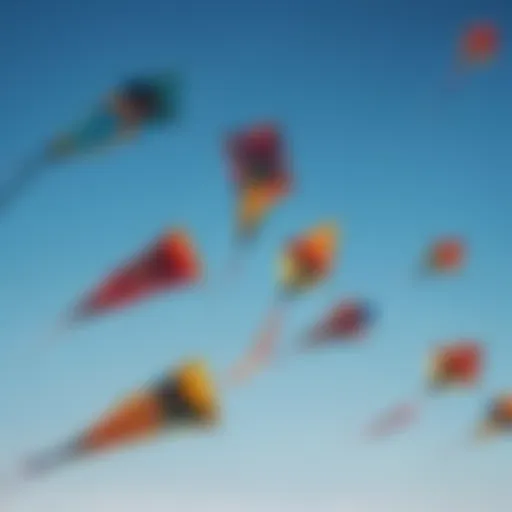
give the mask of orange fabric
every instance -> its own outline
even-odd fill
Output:
[[[135,442],[154,435],[161,429],[164,419],[160,405],[155,397],[146,393],[142,393],[134,395],[123,402],[88,431],[84,437],[82,443],[84,450],[89,451],[106,450],[126,443]]]

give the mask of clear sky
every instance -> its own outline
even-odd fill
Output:
[[[166,440],[67,469],[30,488],[12,510],[38,512],[206,510],[233,511],[505,512],[510,509],[510,446],[503,442],[470,452],[454,450],[467,436],[491,395],[512,386],[511,310],[512,126],[510,39],[512,8],[507,0],[390,0],[132,1],[3,0],[0,10],[0,113],[0,154],[6,171],[57,131],[83,116],[103,93],[129,75],[172,66],[184,76],[183,118],[178,125],[145,137],[139,143],[75,162],[46,175],[0,221],[0,462],[7,471],[19,457],[73,435],[120,395],[190,355],[204,355],[220,373],[248,343],[271,302],[274,289],[274,260],[283,239],[328,217],[340,220],[346,242],[334,283],[303,297],[290,314],[283,342],[288,344],[337,298],[357,293],[377,302],[382,317],[370,339],[361,347],[314,354],[274,368],[224,399],[225,422],[215,435]],[[228,256],[232,201],[221,145],[226,130],[268,118],[281,123],[286,131],[297,179],[296,193],[276,212],[248,260],[243,278],[228,294],[215,295],[199,290],[160,298],[77,330],[37,363],[26,358],[27,348],[82,291],[169,226],[189,227],[215,279]],[[376,411],[415,392],[421,384],[423,355],[429,343],[460,336],[481,337],[489,346],[488,372],[482,389],[472,394],[442,398],[431,405],[418,427],[380,446],[359,443],[359,429]],[[504,31],[503,58],[489,69],[463,77],[449,89],[455,41],[466,22],[484,17],[496,20]],[[463,278],[417,282],[411,276],[428,239],[446,232],[467,235],[471,245],[470,265]]]

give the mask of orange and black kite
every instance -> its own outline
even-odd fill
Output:
[[[117,449],[121,449],[132,444],[150,440],[169,431],[187,430],[213,427],[219,422],[220,414],[218,399],[212,376],[206,364],[201,361],[192,361],[170,372],[162,378],[125,398],[93,424],[79,435],[62,445],[31,458],[22,466],[21,477],[25,480],[39,477],[64,465]]]

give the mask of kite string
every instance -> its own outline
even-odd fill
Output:
[[[418,398],[403,402],[391,408],[386,410],[373,420],[365,430],[366,436],[374,439],[386,437],[411,425],[414,421],[418,419],[424,404],[425,397],[422,393]]]
[[[45,162],[45,157],[37,156],[39,157],[29,160],[15,171],[12,175],[7,177],[2,183],[0,187],[0,213],[6,210],[10,205],[23,190],[27,188],[30,183],[37,175],[41,171],[42,167]]]
[[[53,347],[68,331],[72,322],[72,318],[67,315],[63,315],[47,332],[42,335],[37,337],[35,342],[32,341],[29,346],[27,346],[23,357],[29,360],[35,359],[37,362],[40,357],[47,354],[47,351]]]
[[[233,386],[240,385],[251,377],[261,368],[272,360],[275,355],[277,345],[284,321],[285,309],[285,302],[279,301],[271,310],[261,331],[252,347],[233,365],[227,373],[226,381],[225,383],[228,388]]]

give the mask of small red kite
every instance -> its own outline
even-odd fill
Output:
[[[482,21],[473,24],[466,29],[462,36],[460,43],[460,47],[461,57],[464,62],[471,65],[487,63],[493,59],[497,54],[500,48],[500,35],[499,30],[493,22]]]
[[[308,334],[305,341],[307,346],[315,346],[321,344],[336,342],[344,342],[349,340],[360,339],[367,331],[369,327],[375,320],[375,310],[367,301],[353,300],[344,300],[331,310],[328,315],[319,322]]]
[[[467,244],[462,238],[454,237],[444,237],[435,241],[428,249],[424,264],[424,269],[430,274],[452,274],[460,271],[465,265],[467,257]]]
[[[469,389],[477,385],[482,377],[484,358],[484,352],[481,344],[472,340],[463,340],[436,348],[428,359],[427,392],[417,403],[406,403],[394,408],[372,423],[367,431],[371,438],[386,437],[407,426],[419,416],[421,402],[430,395],[453,388]]]

